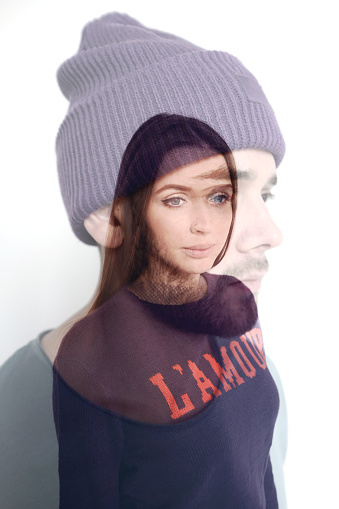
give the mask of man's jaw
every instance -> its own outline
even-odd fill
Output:
[[[266,257],[258,258],[248,257],[244,260],[236,264],[220,267],[220,271],[218,273],[218,267],[214,267],[213,273],[227,275],[234,277],[239,280],[244,284],[252,291],[253,295],[257,298],[261,286],[261,282],[268,270],[269,266],[268,261]]]

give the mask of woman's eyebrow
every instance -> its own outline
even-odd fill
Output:
[[[192,189],[189,187],[176,184],[172,183],[174,184],[168,184],[163,186],[157,190],[154,194],[158,194],[163,191],[168,189],[172,189],[182,191],[188,191]]]
[[[204,173],[200,174],[193,178],[200,179],[204,179],[225,180],[230,180],[230,175],[229,170],[226,166],[222,166],[218,168]]]
[[[168,184],[163,186],[156,191],[155,192],[154,194],[156,195],[168,189],[171,189],[179,191],[183,191],[188,192],[192,190],[192,188],[190,187],[177,184],[173,183],[174,184]],[[215,178],[215,180],[226,180],[226,177],[221,177],[219,178]],[[200,175],[196,177],[194,178],[214,178],[212,177],[201,177]],[[221,187],[221,184],[218,186]],[[215,184],[214,188],[216,186]],[[212,187],[214,186],[209,186]]]

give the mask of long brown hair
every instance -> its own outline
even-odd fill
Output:
[[[225,141],[207,124],[197,119],[172,114],[159,114],[149,119],[135,132],[126,149],[121,164],[109,224],[103,266],[97,294],[89,313],[95,310],[105,302],[116,292],[124,286],[132,283],[137,280],[147,267],[147,245],[145,245],[145,231],[147,227],[145,223],[146,212],[152,193],[153,183],[159,177],[177,168],[221,153],[225,159],[233,187],[232,200],[232,220],[225,244],[215,261],[213,266],[218,264],[224,256],[229,244],[234,224],[236,208],[237,192],[236,170],[231,151]],[[123,242],[119,247],[113,248],[116,222],[116,209],[118,205],[121,212],[121,224],[124,234]],[[162,164],[166,155],[166,166]],[[180,149],[180,157],[175,149]]]

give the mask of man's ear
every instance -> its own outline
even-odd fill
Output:
[[[84,224],[85,228],[98,244],[104,247],[107,247],[107,240],[110,215],[111,215],[112,205],[107,205],[93,212],[85,219]],[[110,227],[113,228],[109,247],[117,248],[123,243],[123,231],[121,223],[122,211],[122,203],[114,204],[114,225]]]

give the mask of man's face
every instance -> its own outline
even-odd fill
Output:
[[[216,274],[224,274],[231,275],[242,281],[256,296],[259,292],[261,281],[268,269],[268,263],[265,255],[266,251],[279,245],[282,240],[282,234],[272,219],[266,205],[266,201],[270,199],[272,188],[276,183],[276,170],[274,158],[270,153],[256,149],[245,149],[233,152],[238,176],[238,197],[235,223],[229,247],[222,261],[216,266],[212,268],[209,272]]]

